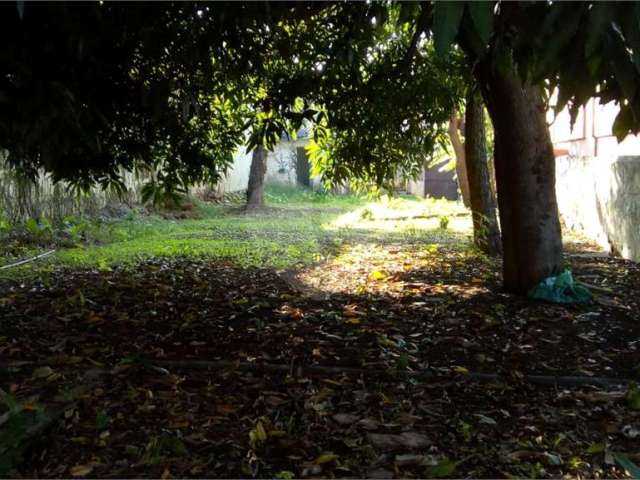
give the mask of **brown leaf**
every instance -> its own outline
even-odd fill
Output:
[[[335,422],[341,425],[349,425],[353,424],[359,420],[359,417],[355,415],[351,414],[343,413],[339,413],[332,416]]]
[[[51,368],[47,366],[43,366],[36,369],[34,371],[32,375],[32,378],[37,379],[42,378],[46,378],[53,374],[54,373],[52,369]]]
[[[373,444],[373,446],[382,450],[389,451],[405,449],[411,449],[424,448],[430,445],[430,441],[425,435],[414,432],[404,432],[400,434],[380,434],[372,433],[368,434],[369,441]]]

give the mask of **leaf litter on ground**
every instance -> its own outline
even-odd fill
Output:
[[[289,275],[267,268],[241,267],[231,261],[184,258],[157,258],[109,270],[62,270],[47,282],[3,283],[0,315],[3,341],[0,350],[2,384],[18,404],[48,407],[57,403],[75,402],[41,437],[32,442],[6,474],[45,477],[75,476],[224,477],[448,477],[560,476],[623,477],[630,465],[608,460],[615,457],[637,462],[635,438],[629,433],[640,428],[635,391],[607,391],[593,387],[538,387],[522,381],[525,374],[572,375],[637,378],[639,365],[637,301],[640,273],[637,265],[620,259],[570,256],[574,274],[607,283],[616,294],[616,304],[549,305],[507,295],[500,291],[499,263],[484,257],[465,245],[386,241],[369,238],[368,243],[344,242],[337,256]],[[470,373],[499,373],[501,379],[481,384],[466,380]],[[407,373],[426,370],[445,374],[434,381],[418,381]],[[227,361],[219,368],[190,368],[189,361]],[[284,366],[275,372],[259,368],[264,363]],[[332,367],[307,374],[302,366]],[[257,368],[233,368],[241,363]]]

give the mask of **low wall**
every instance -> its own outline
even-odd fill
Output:
[[[562,218],[567,226],[582,233],[596,242],[606,249],[620,255],[625,258],[640,261],[640,156],[622,156],[615,159],[584,157],[561,157],[556,159],[556,186],[559,210]]]

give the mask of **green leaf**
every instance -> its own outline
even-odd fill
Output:
[[[592,443],[587,450],[586,453],[591,454],[595,454],[604,452],[606,449],[606,444],[604,443]]]
[[[438,463],[438,464],[428,468],[426,472],[426,476],[432,478],[439,478],[451,476],[455,471],[457,467],[457,462],[452,461],[446,457],[445,458]]]
[[[464,2],[444,1],[436,1],[434,9],[434,15],[433,30],[435,49],[438,55],[442,57],[446,57],[450,47],[458,32],[464,9]]]
[[[419,3],[415,1],[406,1],[400,3],[400,11],[398,20],[400,24],[407,23],[413,18],[415,14],[418,9]]]
[[[630,460],[627,455],[621,453],[611,452],[613,457],[618,464],[623,468],[628,471],[632,478],[636,479],[640,479],[640,467]]]
[[[610,60],[616,79],[619,84],[626,99],[630,101],[634,98],[637,87],[638,74],[626,49],[626,47],[620,40],[613,35],[609,36],[611,41],[609,50]]]
[[[554,3],[543,27],[545,47],[543,48],[538,62],[536,76],[544,76],[547,71],[557,65],[561,65],[563,62],[564,49],[574,41],[580,25],[581,16],[568,8],[575,8],[561,3]]]
[[[483,1],[474,1],[466,3],[475,28],[481,40],[485,44],[487,44],[493,31],[493,2]]]

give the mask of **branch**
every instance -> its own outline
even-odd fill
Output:
[[[349,367],[323,366],[314,365],[310,366],[226,361],[185,360],[163,360],[143,359],[144,363],[170,368],[220,369],[229,368],[243,371],[276,372],[295,374],[299,376],[303,374],[314,375],[383,375],[387,374],[397,378],[397,374],[374,369],[369,369]],[[521,379],[525,382],[542,385],[573,387],[578,386],[595,386],[603,388],[630,384],[630,380],[626,379],[605,377],[533,375],[523,375]],[[453,379],[463,381],[487,382],[508,381],[507,377],[498,374],[470,372],[465,374],[449,373],[421,370],[403,372],[406,376],[420,380],[449,380]]]

